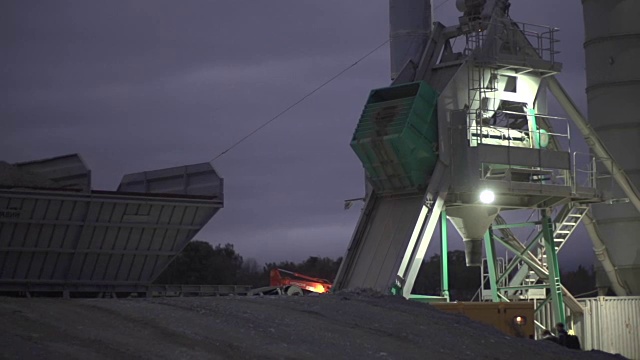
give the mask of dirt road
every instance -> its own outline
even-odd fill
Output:
[[[352,294],[339,294],[314,297],[233,297],[81,300],[0,298],[0,346],[4,359],[132,359],[136,358],[171,359],[485,359],[613,359],[618,357],[602,353],[573,351],[547,342],[510,338],[494,329],[459,316],[443,313],[427,305],[407,301],[399,298]]]

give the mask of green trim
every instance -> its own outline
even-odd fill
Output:
[[[448,298],[441,296],[416,295],[412,294],[409,296],[409,300],[425,303],[444,302],[448,302]]]
[[[530,130],[532,135],[533,145],[534,148],[540,148],[540,135],[538,131],[537,122],[535,115],[535,109],[531,108],[527,110],[528,115],[532,118],[531,123],[531,128]]]
[[[501,300],[498,295],[497,280],[497,272],[496,263],[495,246],[493,236],[491,228],[485,233],[484,239],[489,273],[489,278],[493,302],[500,302]]]
[[[564,305],[558,258],[553,237],[553,224],[552,220],[548,215],[546,210],[542,210],[542,217],[543,225],[542,229],[545,245],[545,250],[547,257],[547,267],[549,274],[549,282],[552,304],[553,302],[554,315],[556,322],[566,323],[565,309]]]
[[[441,211],[441,291],[442,297],[446,297],[447,301],[450,301],[449,284],[448,257],[448,235],[447,222],[446,209]]]
[[[534,311],[534,313],[536,313],[540,311],[551,299],[550,294],[545,298],[545,300],[538,305]]]

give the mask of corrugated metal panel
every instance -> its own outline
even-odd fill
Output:
[[[404,254],[404,249],[415,227],[421,207],[422,196],[400,198],[380,198],[369,200],[368,206],[373,206],[373,209],[365,209],[365,212],[371,211],[371,217],[368,221],[360,239],[355,239],[352,243],[353,248],[349,249],[345,261],[356,267],[345,267],[344,281],[340,283],[340,288],[372,288],[381,290],[388,288],[395,275],[393,268],[399,264]],[[357,254],[357,259],[350,256]]]
[[[81,158],[78,154],[74,154],[40,160],[13,164],[18,169],[39,175],[51,180],[63,188],[76,189],[87,191],[91,190],[91,173]]]
[[[640,359],[640,297],[599,297],[579,300],[585,309],[584,316],[579,326],[581,341],[584,350],[590,350],[595,349],[611,353],[618,353],[630,359]]]
[[[0,190],[0,245],[0,290],[4,284],[80,284],[109,284],[113,285],[152,282],[176,255],[222,206],[222,200],[216,198],[168,197],[123,194],[116,192],[94,194],[67,192],[45,191]]]
[[[209,196],[214,195],[222,199],[223,187],[223,182],[214,169],[209,163],[196,164],[165,169],[128,174],[124,176],[117,191],[128,192],[159,193],[171,194],[194,195],[205,195]]]

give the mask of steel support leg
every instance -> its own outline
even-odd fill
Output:
[[[566,319],[565,315],[565,311],[558,259],[553,234],[553,227],[552,220],[549,216],[547,210],[542,210],[542,229],[545,246],[546,257],[547,259],[547,266],[549,274],[549,280],[551,300],[553,305],[555,321],[565,323]]]
[[[447,223],[446,210],[443,210],[441,216],[441,296],[446,298],[448,303],[450,301],[448,271],[448,244]]]
[[[495,252],[495,246],[491,229],[489,229],[485,234],[484,238],[487,261],[489,274],[490,288],[491,286],[492,301],[497,302],[502,301],[498,295],[497,272],[497,266]]]

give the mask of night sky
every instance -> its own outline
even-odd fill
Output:
[[[378,0],[290,0],[256,1],[239,0],[33,1],[0,1],[0,80],[4,87],[0,99],[0,160],[19,162],[78,152],[91,167],[94,189],[115,190],[124,173],[209,161],[239,139],[388,39],[388,1]],[[242,256],[260,261],[300,260],[310,256],[342,256],[346,248],[359,215],[359,204],[344,212],[342,200],[363,196],[363,169],[348,144],[369,91],[389,84],[389,49],[386,45],[344,75],[213,163],[225,180],[225,207],[196,238],[214,243],[232,243]],[[558,77],[586,114],[582,8],[579,0],[512,0],[511,17],[518,21],[560,27],[560,59],[565,71]],[[582,230],[566,246],[560,258],[569,266],[594,261],[588,236]],[[449,25],[458,22],[455,1],[435,0],[435,19]],[[552,104],[552,113],[564,115]]]

